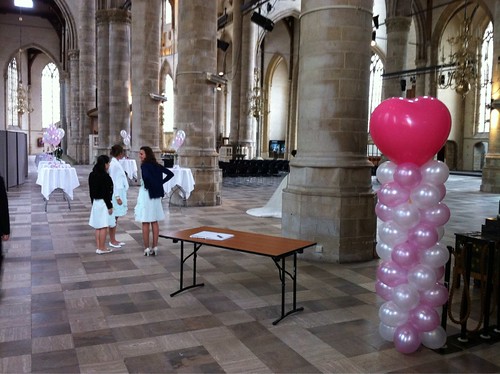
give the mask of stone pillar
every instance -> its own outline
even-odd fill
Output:
[[[242,15],[241,10],[242,0],[233,0],[233,35],[232,58],[232,76],[233,78],[231,84],[231,107],[230,130],[230,143],[235,147],[240,140],[240,104],[241,82],[241,73],[242,71],[240,62],[242,57]]]
[[[82,1],[80,7],[80,15],[79,44],[80,48],[79,53],[79,108],[77,116],[79,130],[77,139],[75,141],[77,147],[76,158],[76,162],[84,164],[88,164],[90,160],[89,149],[89,136],[92,132],[92,119],[86,114],[91,110],[96,108],[96,14],[95,1]]]
[[[132,106],[131,141],[132,157],[136,157],[141,146],[150,146],[159,158],[160,153],[159,142],[159,102],[150,98],[149,93],[159,93],[160,49],[161,0],[134,0],[132,4],[132,42],[131,63],[133,68],[132,75]]]
[[[485,158],[485,164],[482,173],[482,182],[480,190],[484,192],[500,193],[500,59],[500,27],[494,27],[493,42],[493,58],[492,93],[492,103],[496,109],[492,109],[490,127],[488,151]],[[500,20],[500,3],[496,1],[495,8],[495,20]]]
[[[407,52],[409,33],[411,22],[411,17],[392,17],[386,19],[387,37],[387,56],[385,64],[385,72],[388,73],[397,72],[405,69],[405,63]],[[393,79],[387,79],[383,81],[383,93],[382,97],[385,99],[392,97],[400,97],[405,95],[401,89],[400,79],[395,78]]]
[[[371,185],[371,165],[366,156],[369,86],[370,46],[373,2],[364,0],[349,0],[337,1],[335,6],[328,0],[302,2],[298,87],[298,154],[290,162],[289,185],[283,192],[282,230],[284,236],[317,241],[319,248],[305,251],[302,257],[331,262],[346,262],[372,260],[376,236],[375,198]]]
[[[98,64],[99,68],[98,95],[98,137],[99,141],[98,154],[108,154],[111,146],[116,143],[121,141],[120,132],[123,128],[129,133],[129,102],[130,66],[130,15],[127,10],[119,9],[98,10],[97,17],[98,39]]]
[[[79,153],[82,151],[81,146],[82,145],[80,130],[80,98],[79,51],[77,50],[72,50],[68,52],[69,62],[70,85],[69,90],[70,114],[70,125],[66,133],[67,141],[71,146],[67,147],[68,156],[75,160],[80,160],[84,157],[79,157]]]
[[[257,121],[250,112],[248,96],[253,87],[254,81],[254,71],[256,60],[257,25],[250,21],[250,13],[243,19],[243,25],[241,51],[241,71],[240,92],[239,101],[240,99],[239,134],[240,145],[248,147],[247,159],[251,159],[255,154],[256,132]]]
[[[109,48],[110,41],[109,24],[110,11],[106,9],[102,10],[98,10],[96,14],[97,40],[97,70],[99,73],[99,78],[97,82],[97,96],[98,118],[98,155],[103,154],[108,154],[107,149],[107,145],[109,134],[110,112],[109,100],[110,84],[109,57],[110,53]]]
[[[130,105],[129,101],[130,81],[130,28],[131,20],[129,11],[120,9],[113,9],[110,15],[110,38],[111,42],[109,46],[109,91],[108,95],[109,101],[109,114],[110,118],[109,127],[109,136],[106,150],[108,153],[111,146],[122,141],[120,131],[124,129],[129,133],[130,129]]]
[[[182,130],[187,134],[183,145],[179,150],[179,164],[192,170],[196,184],[195,189],[187,202],[188,206],[212,206],[221,204],[221,193],[222,175],[218,165],[218,155],[215,149],[215,135],[216,131],[215,118],[215,85],[206,79],[206,73],[215,74],[217,66],[216,55],[217,26],[216,7],[216,2],[203,0],[179,1],[178,61],[176,78],[175,121],[178,130]],[[173,198],[179,199],[178,195],[174,193]],[[181,203],[179,200],[173,203]]]

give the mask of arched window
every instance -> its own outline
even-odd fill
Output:
[[[13,58],[8,66],[7,81],[6,87],[7,107],[7,126],[19,127],[19,119],[17,109],[17,102],[18,98],[17,94],[18,82],[18,66],[16,58]]]
[[[42,127],[45,128],[60,121],[60,92],[59,73],[55,63],[48,63],[42,71],[41,87],[42,113]]]
[[[382,76],[384,68],[383,63],[380,58],[378,54],[373,53],[371,58],[370,73],[369,99],[369,116],[381,102],[382,96]]]
[[[174,124],[174,102],[173,81],[171,77],[168,73],[165,77],[165,92],[161,94],[165,96],[169,99],[167,101],[162,103],[163,109],[163,132],[173,132]]]
[[[483,41],[481,51],[482,60],[481,61],[481,70],[480,81],[481,83],[479,109],[479,116],[476,131],[478,133],[489,133],[490,129],[490,117],[491,113],[490,109],[491,99],[491,92],[492,88],[491,79],[493,60],[493,26],[491,21],[483,34]]]

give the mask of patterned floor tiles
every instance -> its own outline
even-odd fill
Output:
[[[170,297],[170,293],[177,289],[179,280],[179,245],[162,239],[158,257],[143,257],[140,225],[134,221],[133,211],[138,189],[137,184],[130,187],[128,215],[118,221],[118,239],[127,245],[107,255],[95,255],[94,232],[88,225],[90,206],[87,183],[90,166],[76,166],[80,181],[69,211],[61,193],[51,195],[46,213],[32,160],[27,183],[8,190],[12,221],[12,239],[4,245],[7,250],[0,301],[0,373],[34,372],[39,373],[134,373],[138,372],[223,373],[440,372],[500,372],[499,345],[482,343],[473,347],[462,347],[443,354],[422,347],[408,356],[397,352],[392,343],[384,341],[378,334],[378,309],[383,301],[373,293],[378,261],[343,265],[311,262],[299,259],[298,303],[305,311],[287,317],[276,326],[271,323],[280,312],[280,284],[275,264],[266,258],[206,247],[200,252],[197,271],[199,279],[205,286]],[[161,231],[208,225],[279,235],[281,231],[281,220],[274,218],[258,218],[246,214],[246,209],[264,206],[282,180],[278,177],[260,178],[226,178],[223,184],[222,207],[170,207],[165,199],[166,220],[161,223]],[[479,231],[485,218],[498,213],[498,195],[479,193],[480,178],[452,175],[447,183],[448,192],[445,201],[453,211],[443,242],[454,246],[454,232]],[[458,325],[449,322],[447,330],[449,336],[459,333]],[[474,327],[480,315],[477,311],[471,313],[470,328]],[[481,290],[472,289],[472,299],[477,303]],[[458,295],[451,311],[458,313]]]

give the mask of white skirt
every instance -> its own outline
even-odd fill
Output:
[[[109,215],[108,209],[103,199],[97,199],[93,201],[89,222],[89,225],[94,228],[98,229],[110,227],[115,227],[115,218],[113,214]]]
[[[113,207],[113,214],[116,218],[117,217],[125,216],[128,210],[127,194],[127,190],[125,189],[118,189],[120,190],[115,190],[120,197],[122,201],[122,205],[119,205],[116,200],[116,195],[114,194],[112,199]]]
[[[135,220],[139,222],[153,222],[160,221],[164,220],[165,216],[163,209],[162,203],[162,199],[160,198],[151,199],[148,192],[141,183],[137,199],[137,203],[135,207]]]

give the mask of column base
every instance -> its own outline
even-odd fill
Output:
[[[487,154],[485,158],[485,163],[484,167],[482,171],[482,183],[480,187],[480,191],[484,192],[495,193],[500,193],[500,154]]]

